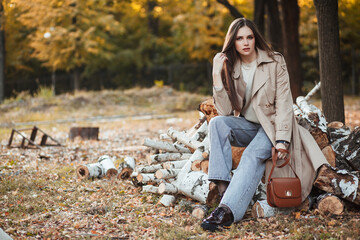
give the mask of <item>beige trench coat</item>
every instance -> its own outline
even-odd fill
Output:
[[[251,98],[251,103],[261,125],[274,146],[277,140],[284,140],[290,142],[289,150],[291,154],[291,165],[300,179],[302,186],[302,199],[304,200],[311,191],[316,172],[319,167],[327,161],[311,134],[304,128],[297,124],[293,111],[293,103],[290,88],[289,77],[284,59],[281,54],[275,54],[274,60],[263,50],[257,49],[258,54],[257,59],[257,68],[255,72]],[[226,90],[223,88],[220,90],[213,89],[213,95],[216,108],[219,114],[225,116],[233,114],[233,110],[230,103]],[[237,61],[234,67],[233,77],[235,82],[235,87],[240,103],[242,107],[245,94],[246,83],[242,79],[241,74],[241,62]],[[287,166],[283,168],[277,168],[274,170],[273,177],[283,177],[294,176],[290,167]],[[266,182],[272,165],[271,161],[267,161],[266,166]]]

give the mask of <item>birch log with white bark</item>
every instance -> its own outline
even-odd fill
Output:
[[[167,179],[176,177],[180,171],[180,169],[160,169],[155,172],[155,177],[159,179]]]
[[[148,160],[148,164],[160,163],[163,162],[181,160],[185,160],[189,159],[192,155],[191,153],[163,153],[161,154],[157,154],[151,155],[149,159]]]
[[[195,149],[199,147],[201,143],[202,142],[196,141],[198,140],[188,138],[183,132],[181,132],[177,131],[172,128],[169,128],[167,132],[168,135],[175,141],[177,141],[192,149]]]
[[[306,128],[311,134],[321,149],[322,149],[327,146],[328,146],[329,142],[327,134],[327,123],[325,118],[319,109],[313,105],[308,103],[305,98],[301,96],[296,99],[296,102],[298,106],[302,113],[300,118],[299,119],[299,114],[297,114],[299,124]]]
[[[307,119],[312,125],[313,127],[318,128],[325,133],[327,132],[327,122],[324,116],[320,110],[318,108],[311,104],[309,104],[305,97],[301,96],[300,96],[296,98],[296,103],[303,113],[304,113],[303,118]]]
[[[164,169],[180,169],[187,163],[188,159],[185,160],[171,161],[163,163],[162,165]]]
[[[205,121],[190,138],[186,133],[177,131],[172,128],[169,128],[167,132],[168,135],[175,141],[179,142],[188,147],[192,149],[197,149],[201,144],[201,143],[207,134],[207,124]]]
[[[336,149],[334,149],[337,154],[337,167],[344,169],[356,171],[360,171],[360,127],[355,127],[354,129],[348,136],[338,143]],[[346,163],[350,167],[350,168],[346,167]]]
[[[202,203],[205,203],[209,192],[209,182],[208,178],[206,174],[200,171],[194,172],[196,171],[191,171],[191,163],[195,160],[203,159],[202,153],[209,148],[209,140],[207,135],[203,141],[201,147],[197,148],[189,160],[181,170],[177,176],[176,180],[173,184],[178,188],[179,192],[189,197]]]
[[[172,142],[173,142],[173,140],[169,135],[164,133],[165,134],[160,134],[159,139],[163,141]]]
[[[178,193],[178,190],[176,186],[170,183],[166,183],[164,182],[159,184],[158,193],[161,194],[165,193],[176,194]]]
[[[326,192],[331,193],[337,196],[345,199],[358,205],[360,205],[360,197],[359,190],[360,192],[359,180],[359,176],[357,176],[358,172],[350,172],[345,170],[341,170],[334,168],[329,165],[322,165],[318,171],[318,175],[315,180],[314,186]]]
[[[165,194],[166,195],[163,195],[159,202],[163,205],[167,207],[174,205],[174,204],[176,200],[176,198],[174,196]]]
[[[77,167],[76,171],[78,179],[84,179],[95,178],[95,177],[99,178],[103,177],[104,173],[104,170],[101,164],[99,163],[93,163],[91,164],[81,165]]]
[[[150,185],[146,185],[142,187],[142,190],[143,192],[156,193],[157,195],[158,191],[158,187],[156,186]]]
[[[270,206],[267,202],[267,200],[260,200],[255,203],[252,208],[252,216],[256,218],[265,218],[274,216],[278,214],[282,214],[287,215],[294,211],[297,208],[275,208]]]
[[[112,177],[117,175],[118,173],[117,169],[116,169],[112,159],[107,155],[102,155],[98,160],[99,163],[101,164],[104,171],[104,176],[108,178]]]
[[[131,157],[125,157],[124,162],[120,163],[119,167],[118,168],[118,174],[117,178],[120,179],[128,179],[132,174],[134,170],[135,166],[135,159]]]
[[[143,145],[153,148],[169,152],[182,153],[191,153],[191,151],[187,148],[178,144],[174,144],[167,142],[160,141],[147,138],[145,138],[144,141]]]
[[[136,169],[138,173],[154,173],[158,170],[163,168],[164,167],[160,164],[154,164],[156,165],[151,165],[137,166]]]
[[[137,178],[136,176],[137,181],[141,183],[156,182],[160,182],[159,179],[156,179],[154,174],[148,173],[149,174],[143,173],[142,174],[138,174]]]

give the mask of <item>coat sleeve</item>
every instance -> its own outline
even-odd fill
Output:
[[[224,87],[219,90],[217,90],[214,86],[213,88],[213,92],[214,104],[217,111],[220,116],[226,116],[231,114],[233,109],[232,108],[230,100],[226,91]]]
[[[292,96],[290,87],[289,76],[286,65],[285,61],[282,55],[280,55],[276,65],[276,85],[275,108],[276,112],[275,117],[275,140],[284,140],[290,142],[292,133],[293,115],[293,107],[292,109],[293,103]]]

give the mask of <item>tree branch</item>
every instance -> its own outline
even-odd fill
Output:
[[[230,11],[231,15],[235,18],[242,18],[245,16],[243,15],[232,5],[227,1],[229,0],[217,0],[217,2],[223,5]]]

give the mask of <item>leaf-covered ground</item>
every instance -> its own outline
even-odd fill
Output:
[[[217,239],[360,239],[360,211],[353,208],[347,209],[342,216],[322,216],[317,211],[305,212],[295,212],[286,216],[281,215],[265,219],[255,219],[248,215],[242,222],[233,225],[230,229],[214,233],[205,232],[200,227],[201,220],[191,216],[191,211],[186,203],[191,200],[181,196],[177,196],[177,204],[173,207],[164,207],[158,203],[159,195],[143,193],[130,182],[115,179],[77,180],[75,169],[82,164],[96,162],[99,157],[105,154],[115,157],[116,166],[127,156],[133,156],[138,164],[145,163],[147,157],[152,153],[141,144],[145,137],[156,138],[170,127],[180,130],[188,129],[198,122],[197,104],[209,97],[185,93],[180,93],[168,88],[152,88],[121,91],[84,92],[50,97],[45,94],[39,94],[33,98],[25,94],[17,98],[9,100],[0,106],[0,143],[0,228],[15,239],[206,239],[210,238]],[[44,147],[40,149],[30,149],[8,148],[7,144],[12,128],[20,129],[34,124],[65,145],[64,147]],[[73,126],[96,126],[100,128],[99,141],[68,140],[69,129]],[[347,124],[353,127],[360,122],[360,99],[347,98]],[[16,139],[14,146],[21,143]],[[139,118],[146,115],[149,119]],[[159,115],[165,118],[154,118]]]

